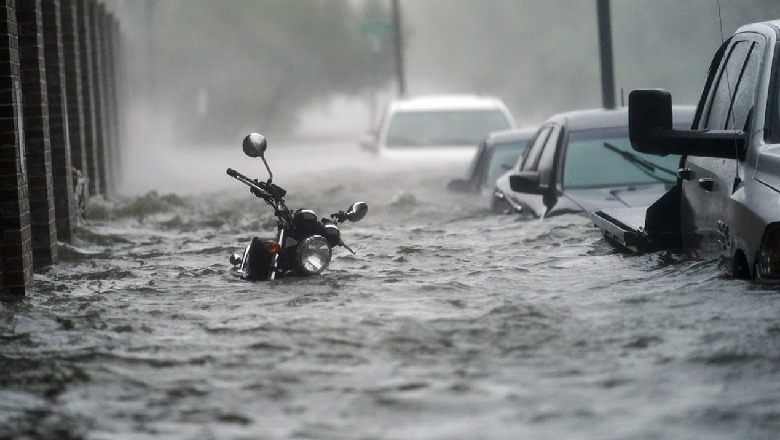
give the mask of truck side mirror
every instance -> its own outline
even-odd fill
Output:
[[[654,145],[652,135],[653,131],[667,131],[673,129],[672,98],[668,91],[659,89],[648,89],[646,90],[634,90],[629,95],[629,132],[631,144],[635,150],[644,153],[654,153]]]
[[[744,151],[748,136],[745,132],[733,130],[674,130],[672,118],[672,99],[669,91],[658,89],[642,89],[632,91],[629,96],[629,135],[632,146],[635,150],[640,152],[664,156],[671,154],[735,159],[739,156],[739,152]]]

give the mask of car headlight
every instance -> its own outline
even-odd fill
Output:
[[[760,278],[780,278],[780,224],[776,223],[767,227],[758,254],[756,261],[756,266],[757,272]]]
[[[296,261],[299,269],[307,275],[311,275],[318,274],[324,270],[328,265],[331,258],[332,251],[330,246],[325,238],[319,235],[315,235],[307,238],[298,244],[296,252]]]

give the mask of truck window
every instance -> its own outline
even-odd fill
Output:
[[[721,69],[710,103],[709,111],[707,115],[706,124],[701,128],[719,130],[723,129],[734,130],[743,130],[755,101],[757,84],[760,74],[764,43],[763,39],[736,39],[728,52],[728,56],[725,67]]]
[[[731,106],[733,95],[737,88],[737,85],[751,47],[750,42],[744,41],[736,41],[732,46],[728,52],[726,63],[719,73],[718,81],[714,86],[714,93],[711,98],[708,111],[704,119],[705,123],[702,128],[706,129],[719,130],[725,129],[727,120]]]
[[[757,86],[762,64],[763,45],[759,42],[752,42],[743,71],[737,87],[729,117],[727,119],[726,129],[733,130],[744,130],[750,110],[753,108],[757,91]]]

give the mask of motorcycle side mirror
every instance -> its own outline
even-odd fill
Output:
[[[263,157],[265,152],[267,148],[267,142],[264,136],[258,133],[252,133],[245,137],[242,144],[243,150],[246,155],[253,158],[259,157]]]
[[[356,202],[349,208],[345,214],[347,220],[351,222],[357,222],[363,219],[367,213],[368,209],[367,203],[363,202]]]
[[[260,157],[263,161],[266,168],[269,174],[269,178],[267,182],[270,184],[273,179],[273,175],[267,162],[264,156],[264,154],[267,148],[267,142],[265,137],[258,133],[252,133],[245,137],[242,144],[243,151],[248,156],[254,158]]]

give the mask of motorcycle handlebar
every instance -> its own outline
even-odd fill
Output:
[[[273,197],[268,191],[265,187],[265,183],[253,180],[235,170],[229,167],[226,171],[228,175],[236,179],[250,187],[251,193],[258,197],[268,200],[269,197]]]
[[[254,195],[262,199],[276,210],[277,214],[282,213],[287,213],[285,218],[287,222],[292,222],[292,217],[285,205],[283,199],[285,192],[282,188],[272,184],[251,179],[231,168],[227,168],[226,173],[230,176],[250,187],[250,192]]]
[[[236,177],[241,176],[243,177],[240,173],[235,170],[231,168],[228,168],[226,172],[227,174],[228,175],[235,178]]]
[[[226,172],[228,175],[246,184],[251,187],[262,187],[261,182],[254,181],[248,177],[235,170],[229,167]]]
[[[249,186],[253,189],[262,189],[258,182],[252,181],[251,179],[235,170],[229,167],[226,171],[227,174],[232,177]]]

